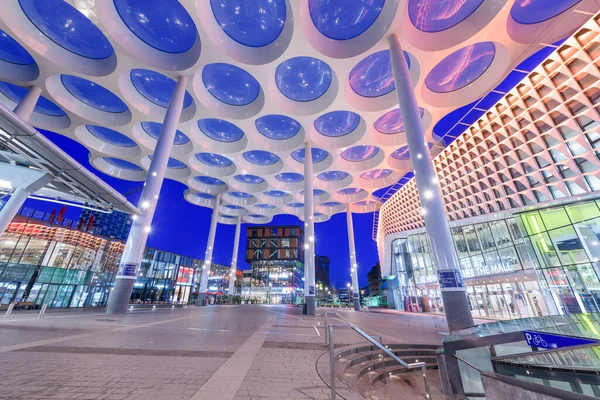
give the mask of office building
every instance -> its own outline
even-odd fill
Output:
[[[131,215],[118,211],[114,211],[109,213],[91,210],[89,209],[83,209],[80,216],[82,227],[89,231],[93,228],[93,232],[108,237],[126,241],[131,225]]]

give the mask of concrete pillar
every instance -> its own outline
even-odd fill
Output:
[[[180,76],[168,107],[150,165],[142,193],[138,205],[141,211],[141,215],[134,219],[121,260],[114,287],[109,296],[106,314],[120,314],[126,312],[145,247],[167,167],[175,135],[182,111],[187,81],[187,77]]]
[[[239,248],[240,235],[241,227],[241,218],[242,217],[238,216],[236,226],[234,240],[233,251],[232,255],[230,279],[229,283],[228,300],[229,305],[233,304],[233,294],[235,287],[235,283],[237,264],[237,259]]]
[[[305,295],[306,311],[308,315],[315,315],[315,296],[316,292],[315,283],[315,258],[314,223],[314,204],[313,181],[313,172],[312,149],[310,142],[305,142],[305,149],[304,172],[304,180],[305,184],[304,191],[304,219],[305,223],[304,236],[305,249],[304,252],[304,291]]]
[[[40,97],[42,90],[40,87],[34,87],[36,86],[30,88],[28,92],[19,103],[13,111],[15,114],[25,121],[29,121],[29,120]]]
[[[403,118],[408,146],[414,171],[422,209],[422,213],[430,243],[435,264],[438,269],[438,276],[448,325],[450,331],[473,326],[473,320],[466,294],[466,289],[463,282],[455,249],[446,217],[437,179],[417,104],[409,71],[398,36],[394,34],[388,38],[389,42],[394,79],[401,112]]]
[[[199,295],[197,305],[203,306],[207,304],[207,299],[208,277],[209,277],[211,264],[217,225],[217,221],[218,219],[221,194],[217,194],[215,199],[215,203],[212,214],[210,224],[206,250],[202,269],[201,280],[199,291]]]
[[[358,279],[358,275],[357,271],[358,267],[356,255],[353,224],[352,213],[350,207],[350,203],[348,203],[346,209],[347,225],[347,229],[349,248],[350,263],[352,284],[353,297],[354,311],[361,311],[360,297]]]

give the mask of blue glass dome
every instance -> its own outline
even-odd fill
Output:
[[[371,180],[380,179],[384,178],[392,174],[393,171],[390,169],[376,169],[361,173],[360,178],[367,180]]]
[[[329,153],[325,150],[313,147],[311,150],[312,160],[313,158],[313,164],[320,162],[324,160],[328,157]],[[301,148],[296,150],[291,153],[292,158],[298,162],[304,163],[305,157],[305,149]]]
[[[238,210],[243,209],[243,207],[235,205],[230,204],[226,204],[225,206],[224,204],[224,207],[230,209],[234,210]]]
[[[266,218],[262,215],[256,214],[249,214],[248,217],[255,218]]]
[[[140,94],[149,101],[163,108],[167,108],[169,104],[176,85],[176,81],[166,75],[153,71],[145,69],[133,69],[130,73],[130,77],[133,85]],[[186,91],[184,98],[184,108],[185,108],[192,104],[192,96]]]
[[[233,177],[237,180],[237,181],[248,184],[260,184],[266,181],[262,178],[258,176],[250,174],[240,174]]]
[[[157,141],[161,132],[162,124],[154,122],[142,122],[141,125],[142,129],[150,136]],[[173,145],[183,145],[189,142],[190,140],[184,133],[177,129],[175,136]]]
[[[292,202],[294,203],[289,203],[288,206],[294,208],[300,208],[304,207],[304,204],[302,203],[296,202]]]
[[[167,164],[167,168],[172,169],[182,169],[187,168],[187,165],[184,163],[178,160],[173,158],[169,158]],[[153,158],[153,156],[152,155],[148,155],[149,159],[152,160]]]
[[[394,134],[401,133],[405,131],[403,120],[400,109],[398,108],[388,112],[380,117],[374,122],[374,126],[377,131],[384,134]],[[419,108],[420,115],[422,119],[424,113],[424,108]]]
[[[495,56],[495,45],[491,42],[482,42],[464,47],[456,51],[445,58],[432,69],[425,79],[425,84],[432,92],[441,93],[448,93],[462,88],[468,85],[484,74],[493,61]]]
[[[296,183],[300,182],[304,180],[303,174],[287,172],[285,173],[280,173],[275,175],[276,179],[282,182],[289,183]]]
[[[109,144],[121,147],[133,147],[137,146],[136,142],[121,133],[111,129],[100,126],[94,125],[86,125],[87,130],[94,136],[99,139]]]
[[[211,0],[210,2],[213,14],[217,22],[221,28],[230,38],[243,45],[251,47],[263,47],[275,41],[279,36],[283,30],[286,19],[286,7],[285,0]]]
[[[269,204],[257,204],[254,206],[259,208],[266,209],[271,209],[276,208],[276,206]]]
[[[345,189],[338,190],[337,193],[343,195],[354,195],[360,193],[364,191],[364,189],[358,188],[343,188]]]
[[[89,106],[105,112],[116,113],[126,112],[128,109],[127,105],[117,96],[107,89],[100,85],[92,81],[82,78],[76,76],[63,74],[60,80],[69,93],[82,102]]]
[[[106,37],[94,23],[66,1],[60,0],[18,0],[21,8],[32,24],[36,26],[38,30],[58,45],[71,52],[82,57],[98,60],[106,59],[112,55],[114,51],[112,46]]]
[[[390,50],[382,50],[368,56],[362,60],[350,71],[349,78],[349,83],[354,92],[361,96],[371,98],[378,97],[391,92],[395,89],[395,85],[392,68],[390,54]],[[404,52],[404,56],[410,69],[410,58],[407,52]]]
[[[482,4],[484,0],[409,0],[408,5],[408,13],[412,24],[421,31],[426,32],[440,32],[457,25],[467,18]]]
[[[3,31],[0,29],[0,59],[7,62],[18,65],[30,65],[35,64],[35,60],[33,58],[26,49],[22,46],[14,39]]]
[[[341,171],[337,171],[331,170],[333,171],[326,171],[321,173],[317,175],[318,179],[329,182],[332,181],[339,181],[346,178],[349,174],[346,172]]]
[[[391,153],[391,157],[398,160],[408,160],[410,159],[410,155],[409,151],[408,146],[404,146],[400,148]],[[433,145],[432,143],[428,143],[428,148],[429,146],[430,150]]]
[[[315,212],[314,215],[316,217],[322,217],[326,215],[324,214],[319,212]]]
[[[325,190],[319,189],[313,189],[313,196],[320,196],[325,194],[326,192]],[[301,189],[300,194],[304,196],[305,191]]]
[[[196,196],[202,199],[207,199],[211,200],[216,198],[216,196],[211,194],[200,192],[196,192],[195,195]]]
[[[379,152],[379,148],[375,146],[367,145],[359,145],[347,149],[340,154],[343,159],[347,161],[356,162],[365,161],[370,159],[376,156]]]
[[[40,96],[33,111],[46,115],[58,117],[66,116],[66,113],[58,106],[43,96]],[[0,92],[14,102],[19,103],[25,96],[28,92],[29,89],[6,82],[0,81]]]
[[[260,85],[254,77],[244,70],[234,65],[222,63],[212,63],[205,66],[202,72],[202,79],[205,86],[210,94],[223,103],[234,106],[244,106],[249,104],[256,100],[260,93]]]
[[[110,165],[124,170],[137,171],[141,171],[144,169],[143,168],[135,164],[125,160],[117,158],[109,157],[103,157],[103,160],[109,164]]]
[[[315,129],[321,134],[328,137],[339,137],[344,136],[354,131],[359,125],[361,118],[358,114],[350,111],[334,111],[325,114],[317,118],[314,122]]]
[[[275,81],[278,88],[284,96],[294,101],[302,102],[306,102],[315,100],[322,96],[330,87],[332,80],[332,70],[328,64],[315,58],[304,56],[299,56],[287,60],[281,63],[277,68],[275,74]]]
[[[226,183],[225,182],[217,178],[206,176],[198,176],[194,177],[195,180],[204,184],[218,186],[223,185]]]
[[[310,16],[315,27],[325,36],[331,39],[338,40],[347,40],[358,36],[365,32],[375,21],[379,16],[386,0],[309,0],[308,4]]]
[[[259,118],[255,121],[255,125],[258,131],[265,137],[276,140],[285,140],[294,137],[300,130],[301,126],[299,122],[287,116],[275,114],[271,114]]]
[[[520,24],[536,24],[551,19],[572,7],[582,0],[515,0],[510,12],[513,19]]]
[[[288,195],[288,193],[283,191],[275,190],[271,190],[263,192],[264,195],[271,197],[284,197]]]
[[[253,164],[263,166],[267,166],[275,164],[281,159],[276,155],[267,151],[259,150],[250,150],[252,151],[247,151],[243,153],[243,157],[249,162]]]
[[[195,156],[199,161],[206,165],[213,167],[223,168],[228,167],[233,165],[233,162],[227,158],[215,153],[204,152],[200,153],[197,153]]]
[[[244,199],[249,199],[254,197],[253,195],[249,193],[236,191],[237,192],[229,192],[229,194],[233,197]]]
[[[332,201],[327,201],[329,202],[324,202],[320,204],[321,206],[330,207],[335,207],[340,205],[343,203]]]
[[[194,45],[197,35],[196,27],[191,17],[178,0],[113,0],[116,10],[123,22],[132,33],[142,41],[154,48],[165,53],[178,54],[186,52]]]
[[[198,127],[205,135],[214,140],[228,143],[235,142],[243,138],[244,132],[237,126],[225,120],[213,118],[206,118],[198,121]]]

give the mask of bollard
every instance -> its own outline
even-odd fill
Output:
[[[6,315],[5,313],[4,319],[7,319],[11,314],[14,308],[15,304],[16,303],[10,303],[7,310]]]
[[[330,325],[328,328],[329,336],[329,341],[330,375],[330,382],[331,396],[331,400],[336,400],[336,380],[335,371],[334,364],[335,366],[334,350],[333,331],[334,327]]]
[[[328,345],[329,343],[329,337],[328,318],[328,313],[329,312],[325,311],[324,316],[325,338],[325,345]]]
[[[47,305],[48,304],[43,304],[39,314],[38,317],[38,319],[44,318],[43,317],[46,311]]]

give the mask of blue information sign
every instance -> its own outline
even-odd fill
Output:
[[[598,340],[569,336],[565,336],[534,331],[523,331],[525,339],[528,345],[539,348],[552,349],[582,345],[596,343],[600,342]]]
[[[136,273],[137,263],[121,263],[118,271],[117,276],[126,277],[136,277]]]
[[[464,287],[462,277],[458,271],[453,270],[451,271],[438,271],[438,279],[439,285],[442,290],[445,289],[461,288]]]

